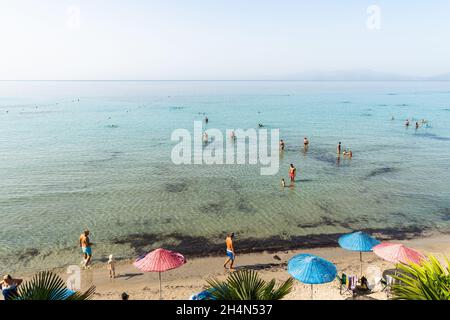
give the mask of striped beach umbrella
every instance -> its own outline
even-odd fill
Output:
[[[159,248],[145,255],[138,258],[133,264],[136,267],[142,271],[147,272],[159,272],[160,294],[160,299],[162,299],[162,294],[161,273],[169,270],[177,268],[181,266],[187,262],[184,256],[179,253]]]
[[[402,244],[391,243],[387,242],[383,242],[373,248],[374,253],[381,258],[394,264],[401,263],[407,264],[412,263],[420,264],[421,261],[425,259],[425,256],[419,252],[413,249],[407,247]]]
[[[337,272],[336,266],[332,263],[320,257],[314,255],[308,254],[298,254],[290,259],[288,263],[288,273],[294,278],[306,284],[311,284],[311,299],[313,299],[313,285],[327,283],[332,281],[336,278]]]
[[[374,246],[380,244],[380,242],[366,233],[361,231],[343,235],[338,240],[339,245],[343,248],[347,250],[354,251],[360,251],[360,270],[362,276],[362,267],[363,263],[362,256],[362,252],[370,252]]]

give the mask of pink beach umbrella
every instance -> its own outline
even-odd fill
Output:
[[[392,243],[384,242],[380,244],[373,247],[373,252],[378,256],[385,260],[395,264],[400,263],[408,264],[412,262],[418,264],[425,259],[425,256],[419,252],[413,249],[407,247],[402,244],[398,244]]]
[[[133,264],[137,268],[145,272],[159,272],[160,292],[160,299],[162,299],[161,271],[163,272],[180,267],[187,262],[184,256],[179,253],[160,248],[146,254],[146,255],[137,259]]]

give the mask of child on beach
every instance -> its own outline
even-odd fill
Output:
[[[281,180],[281,185],[284,189],[285,187],[285,181],[283,177]]]
[[[113,279],[115,278],[115,262],[112,254],[110,254],[109,257],[108,263],[109,277]]]

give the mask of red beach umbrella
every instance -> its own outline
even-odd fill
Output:
[[[160,248],[155,250],[148,253],[144,256],[139,257],[133,264],[137,268],[145,272],[159,272],[160,292],[160,300],[162,297],[161,273],[169,270],[177,268],[181,266],[186,263],[186,260],[182,254]]]
[[[425,256],[419,252],[413,249],[407,247],[402,244],[398,244],[385,242],[380,244],[373,247],[372,249],[375,254],[385,260],[395,264],[400,263],[409,264],[407,263],[413,263],[420,264],[421,261],[425,259]]]

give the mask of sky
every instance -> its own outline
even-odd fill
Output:
[[[0,80],[104,80],[241,79],[274,79],[311,70],[353,70],[368,69],[376,71],[419,76],[427,76],[450,72],[450,0],[434,0],[431,5],[425,1],[387,0],[383,1],[349,0],[276,0],[71,0],[0,0]]]

